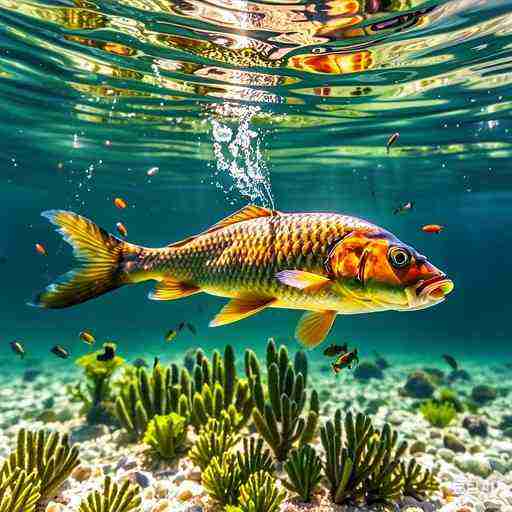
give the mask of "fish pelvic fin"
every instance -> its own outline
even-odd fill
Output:
[[[156,285],[154,290],[147,296],[152,300],[174,300],[182,298],[201,292],[200,288],[191,284],[166,277]]]
[[[336,312],[328,310],[319,312],[312,311],[308,311],[303,314],[297,325],[295,332],[295,336],[304,347],[313,348],[320,344],[327,337],[336,317]]]
[[[247,297],[245,298],[236,298],[229,301],[221,310],[209,324],[210,327],[215,327],[235,322],[253,315],[270,306],[277,300],[275,298],[261,297]]]
[[[128,252],[135,252],[139,247],[127,243],[110,234],[88,219],[73,212],[61,210],[49,210],[41,214],[58,227],[58,231],[73,248],[73,254],[79,263],[78,267],[64,274],[42,292],[38,294],[30,304],[38,307],[56,309],[64,308],[85,302],[117,288],[129,282],[128,276],[122,267],[123,253]]]
[[[284,270],[276,273],[276,278],[282,283],[292,287],[311,292],[320,290],[321,289],[332,284],[332,281],[328,277],[306,271],[296,270]]]

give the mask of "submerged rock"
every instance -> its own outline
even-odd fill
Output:
[[[471,380],[471,376],[470,375],[467,371],[462,369],[458,369],[453,371],[449,374],[448,379],[451,383],[457,380],[469,381]]]
[[[404,387],[404,391],[406,395],[415,398],[429,398],[433,395],[435,388],[431,381],[430,377],[425,372],[421,371],[417,371],[411,374],[410,374]]]
[[[453,462],[457,468],[466,473],[468,473],[485,478],[489,476],[493,471],[491,466],[488,460],[484,457],[480,455],[460,454],[455,457]]]
[[[478,385],[473,388],[471,393],[471,397],[476,403],[481,404],[486,404],[492,401],[497,398],[497,393],[496,389],[490,386],[486,385]]]
[[[381,369],[376,366],[375,364],[368,361],[362,361],[357,367],[354,371],[354,377],[359,380],[365,381],[373,378],[376,379],[383,379],[384,375]]]
[[[425,442],[420,440],[416,440],[410,445],[409,449],[409,453],[412,455],[418,453],[425,453],[427,449],[427,446]]]
[[[437,368],[431,367],[424,367],[422,371],[426,373],[434,380],[438,382],[440,382],[444,381],[445,377],[445,372]]]
[[[465,417],[462,424],[465,429],[469,432],[471,436],[476,436],[487,437],[488,433],[488,423],[484,418],[480,416],[473,415]]]
[[[459,438],[452,434],[446,434],[443,438],[443,443],[444,447],[453,451],[457,453],[466,453],[466,448],[463,442]]]
[[[109,433],[109,429],[104,425],[92,425],[84,424],[80,426],[75,428],[71,431],[70,438],[71,443],[79,443],[99,437],[103,436]]]
[[[25,382],[33,382],[43,373],[40,369],[32,368],[28,368],[24,371],[22,379]]]
[[[512,428],[512,415],[504,415],[499,425],[499,428],[503,430],[505,430],[509,428]]]

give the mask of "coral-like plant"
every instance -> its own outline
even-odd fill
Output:
[[[105,479],[103,492],[96,491],[89,494],[81,503],[79,507],[79,512],[127,512],[136,511],[140,510],[141,500],[138,487],[130,485],[129,481],[126,481],[120,486],[112,481],[110,477],[106,477]]]
[[[432,400],[430,400],[421,405],[420,411],[426,420],[433,426],[440,428],[445,428],[454,420],[457,415],[457,413],[453,405],[449,402],[437,403]]]
[[[41,500],[51,497],[68,477],[75,467],[79,466],[79,452],[77,447],[70,447],[67,436],[43,431],[33,432],[21,429],[18,434],[16,449],[11,453],[2,469],[0,478],[13,474],[17,469],[21,469],[28,475],[35,473],[40,483]]]
[[[85,392],[80,385],[70,391],[75,397],[83,402],[83,412],[86,414],[88,423],[92,424],[101,423],[109,423],[112,419],[112,408],[111,403],[113,399],[111,386],[110,382],[114,372],[124,364],[124,359],[116,355],[111,359],[105,361],[98,358],[104,351],[97,351],[85,355],[77,359],[74,363],[83,368],[86,379],[87,379]],[[115,349],[115,345],[107,342],[104,347],[111,346]]]
[[[202,428],[196,441],[189,453],[189,457],[194,464],[198,466],[203,470],[209,465],[213,457],[219,457],[228,452],[235,446],[239,439],[233,428],[230,420],[227,416],[220,420],[211,418],[206,425]]]
[[[173,459],[179,452],[183,450],[186,439],[186,419],[174,412],[164,416],[157,415],[150,421],[143,439],[144,443],[150,446],[155,453],[162,459],[168,461]]]
[[[439,488],[439,483],[431,471],[424,469],[417,463],[415,459],[411,459],[408,464],[400,463],[400,473],[403,483],[403,493],[405,496],[409,496],[421,501],[425,500],[431,492],[437,491]]]
[[[271,454],[269,450],[263,448],[263,440],[260,438],[256,440],[253,436],[248,441],[247,437],[243,439],[243,451],[238,451],[236,455],[239,469],[240,469],[242,481],[246,481],[250,475],[258,471],[264,471],[272,475],[275,469]]]
[[[289,458],[283,466],[288,476],[289,480],[282,481],[286,488],[299,496],[303,502],[310,502],[312,495],[322,479],[322,466],[321,461],[313,448],[308,445],[303,445],[297,450],[292,451]]]
[[[270,475],[263,471],[258,471],[250,476],[246,483],[242,484],[240,488],[239,505],[239,509],[243,512],[278,512],[285,497],[285,492],[277,489],[275,479]]]
[[[222,455],[213,457],[202,474],[202,484],[211,499],[221,506],[232,505],[236,505],[238,501],[239,489],[241,482],[240,471],[238,467],[236,458],[230,453],[225,453]]]
[[[24,470],[17,468],[10,470],[6,462],[0,471],[0,512],[34,512],[37,504],[40,499],[40,483],[35,472],[28,474]]]
[[[268,401],[265,400],[265,391],[257,362],[254,355],[250,353],[246,356],[246,371],[249,375],[253,399],[256,407],[253,412],[253,421],[259,433],[269,445],[279,461],[284,461],[293,445],[298,441],[302,444],[308,442],[314,437],[318,422],[319,401],[317,393],[313,391],[310,398],[309,411],[303,416],[307,398],[305,387],[305,378],[303,372],[307,375],[307,365],[305,357],[296,358],[296,366],[291,364],[288,352],[285,346],[281,346],[278,351],[273,340],[269,340],[267,347],[267,355]]]
[[[338,504],[356,504],[360,503],[388,505],[399,496],[402,488],[401,479],[397,472],[400,460],[406,449],[405,442],[397,447],[397,434],[386,424],[381,432],[375,430],[369,418],[363,414],[359,414],[354,418],[352,414],[348,413],[343,424],[341,418],[341,412],[337,410],[333,421],[328,421],[321,429],[321,439],[326,455],[324,466],[325,475],[330,484],[331,496],[334,502]]]
[[[457,413],[462,413],[465,409],[464,405],[454,390],[449,388],[441,388],[438,393],[438,397],[435,401],[442,404],[445,403],[451,404]]]

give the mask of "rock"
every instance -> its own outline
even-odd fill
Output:
[[[512,415],[504,415],[502,418],[500,423],[499,426],[500,429],[505,430],[509,428],[512,428]]]
[[[445,378],[445,372],[437,368],[431,367],[426,367],[421,370],[426,373],[434,380],[438,382],[442,382]]]
[[[375,360],[375,364],[380,370],[384,370],[390,367],[390,365],[388,361],[383,357],[382,356],[378,356]]]
[[[192,466],[189,470],[185,472],[185,478],[188,480],[196,481],[197,482],[201,482],[201,473],[200,469],[196,466]]]
[[[488,423],[484,418],[480,416],[473,415],[465,417],[462,424],[465,429],[469,432],[471,436],[476,436],[487,437],[488,433]]]
[[[454,435],[450,434],[444,434],[443,441],[444,447],[456,453],[466,453],[466,448],[463,442],[458,438]]]
[[[191,506],[186,508],[185,511],[186,512],[203,512],[203,508],[199,505],[193,505]]]
[[[410,374],[404,387],[404,390],[407,395],[414,398],[429,398],[433,395],[435,388],[431,381],[429,376],[424,372],[418,371]]]
[[[492,468],[488,460],[484,457],[480,455],[460,454],[455,457],[453,461],[456,467],[460,469],[461,471],[485,478],[489,476],[492,472]]]
[[[469,381],[471,380],[471,376],[470,375],[467,371],[462,369],[458,369],[453,371],[449,374],[448,379],[451,383],[457,380]]]
[[[77,443],[81,443],[85,441],[97,438],[105,435],[109,433],[109,429],[104,425],[92,425],[84,424],[71,430],[70,438],[71,444]]]
[[[158,498],[166,498],[168,494],[170,486],[168,482],[163,481],[159,480],[161,481],[157,481],[154,487],[155,489],[155,496]]]
[[[65,509],[63,505],[52,501],[48,503],[45,509],[45,512],[65,512]]]
[[[195,496],[203,494],[203,487],[195,482],[185,480],[180,486],[176,495],[178,500],[182,501],[188,501]]]
[[[368,401],[365,408],[365,414],[370,415],[374,415],[378,412],[379,408],[384,406],[388,404],[387,403],[386,400],[380,398],[376,398]]]
[[[66,422],[72,419],[73,417],[73,413],[71,409],[64,407],[66,408],[62,409],[56,413],[57,419],[57,421],[62,422]]]
[[[490,465],[493,470],[497,471],[503,475],[507,473],[508,469],[506,462],[498,457],[488,457],[488,460]]]
[[[383,379],[384,375],[381,369],[376,366],[375,364],[368,361],[362,361],[357,367],[354,371],[354,378],[359,380],[366,381],[372,379]]]
[[[169,500],[165,499],[157,501],[159,502],[151,509],[151,512],[172,512],[173,508],[172,509],[172,504]]]
[[[442,448],[437,451],[437,455],[445,461],[448,462],[452,462],[454,458],[455,455],[453,451],[446,448]]]
[[[510,438],[512,438],[512,427],[510,427],[503,430],[503,436]]]
[[[87,480],[91,477],[92,473],[92,467],[87,465],[80,465],[75,468],[71,474],[72,478],[73,478],[79,482],[83,482]]]
[[[493,401],[497,396],[496,389],[490,386],[486,385],[478,385],[473,388],[471,393],[471,397],[476,403],[481,405],[489,403]]]
[[[43,410],[36,418],[36,420],[45,423],[53,423],[58,421],[57,414],[52,410]]]
[[[137,484],[142,488],[144,489],[150,486],[153,479],[151,474],[149,473],[144,472],[140,471],[135,471],[134,474],[134,479]]]
[[[25,382],[34,382],[42,373],[42,371],[38,369],[34,368],[28,368],[24,371],[22,379]]]
[[[418,453],[422,453],[426,452],[427,448],[427,446],[425,442],[420,440],[416,440],[410,445],[409,449],[409,453],[412,455]]]

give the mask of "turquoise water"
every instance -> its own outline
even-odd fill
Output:
[[[173,302],[148,301],[149,283],[124,288],[74,308],[53,311],[31,308],[25,302],[72,265],[71,251],[39,213],[48,209],[69,209],[86,216],[113,233],[118,220],[127,225],[129,241],[154,248],[196,234],[250,201],[285,211],[336,211],[364,218],[393,232],[398,238],[418,249],[453,279],[456,288],[443,304],[418,312],[388,312],[338,318],[329,340],[349,340],[367,355],[372,349],[427,360],[446,352],[468,359],[510,360],[510,250],[512,246],[510,112],[512,3],[504,1],[279,2],[166,2],[153,0],[12,2],[0,0],[0,134],[2,174],[0,192],[0,250],[3,291],[0,297],[3,358],[14,360],[7,342],[22,339],[29,353],[53,358],[48,349],[59,342],[76,356],[89,350],[77,334],[88,327],[102,340],[115,340],[123,354],[134,356],[140,353],[166,356],[174,348],[239,346],[263,347],[269,335],[296,347],[293,335],[299,312],[270,309],[249,319],[220,328],[207,327],[225,300],[203,294]],[[182,333],[171,346],[162,339],[167,330],[183,320],[193,322],[198,334]],[[432,222],[446,227],[439,235],[426,234],[419,228]],[[392,210],[405,201],[414,201],[413,211],[395,216]],[[401,133],[398,141],[386,155],[386,141],[393,132]],[[123,197],[130,207],[121,211],[112,205],[113,197]],[[44,243],[49,256],[38,255],[33,244]],[[159,167],[157,175],[147,176],[148,169]]]

